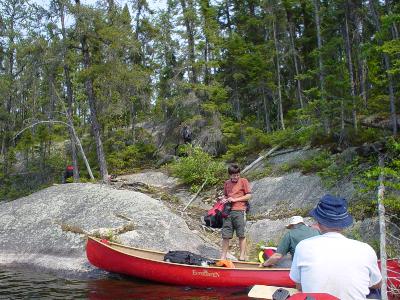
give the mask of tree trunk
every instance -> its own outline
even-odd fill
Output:
[[[296,82],[297,90],[296,95],[299,102],[300,108],[304,108],[304,105],[302,96],[302,92],[301,81],[299,78],[299,74],[300,74],[298,65],[297,52],[295,47],[294,36],[295,38],[294,29],[294,25],[292,19],[291,14],[287,8],[286,7],[286,12],[288,24],[288,28],[290,41],[290,46],[292,54],[295,70]]]
[[[8,94],[5,101],[5,110],[7,117],[4,128],[4,136],[3,134],[1,153],[4,159],[3,170],[5,174],[8,174],[9,168],[9,164],[8,157],[7,153],[10,145],[10,133],[12,130],[12,104],[14,100],[14,73],[15,49],[14,40],[15,32],[14,30],[16,21],[14,11],[9,21],[8,38],[8,50],[6,56],[8,61],[8,65],[5,70],[6,77],[9,81]],[[15,11],[15,7],[16,3],[12,6]],[[0,21],[1,23],[1,16]]]
[[[267,103],[267,99],[265,89],[264,82],[262,88],[263,104],[265,116],[265,122],[266,130],[269,134],[271,131],[271,125],[270,120],[268,107]]]
[[[72,126],[72,128],[68,128],[69,132],[71,147],[71,153],[72,163],[74,168],[73,173],[74,182],[79,182],[80,180],[78,161],[76,146],[73,129],[73,94],[72,84],[70,76],[69,67],[67,61],[66,55],[67,50],[66,43],[67,39],[65,25],[65,16],[64,5],[62,1],[59,1],[60,16],[61,22],[61,26],[63,42],[63,59],[64,63],[63,66],[65,79],[65,83],[67,95],[67,116],[69,125]]]
[[[390,104],[390,110],[392,125],[392,131],[393,135],[397,135],[397,120],[395,103],[394,88],[392,74],[388,71],[390,71],[390,60],[387,54],[383,52],[383,54],[385,69],[388,81],[388,85]],[[372,16],[375,24],[376,30],[379,34],[381,31],[381,26],[379,18],[375,9],[374,2],[374,0],[369,0],[369,5]],[[378,41],[381,46],[382,42],[383,41]]]
[[[74,137],[74,138],[81,152],[82,156],[83,159],[87,168],[89,175],[92,180],[94,180],[94,178],[88,161],[80,141],[77,135],[73,126],[71,127]],[[62,124],[70,128],[70,124],[67,123],[62,121],[54,120],[49,120],[47,121],[39,121],[28,126],[19,131],[14,137],[14,139],[16,138],[26,130],[30,128],[32,128],[39,124],[47,124],[51,123],[51,124],[55,123]],[[29,153],[27,153],[26,158],[26,164],[28,164]]]
[[[319,0],[313,0],[315,22],[317,34],[318,59],[319,71],[319,76],[321,95],[322,102],[324,106],[326,106],[325,99],[325,83],[323,63],[322,52],[322,42],[320,19],[319,4]],[[327,114],[326,109],[322,108],[323,112],[322,113],[323,122],[325,131],[325,133],[329,134],[330,132],[330,127],[329,120]]]
[[[356,48],[355,55],[357,67],[358,75],[357,77],[359,82],[359,96],[362,98],[363,102],[364,109],[367,109],[368,104],[367,93],[367,63],[365,58],[360,58],[361,51],[360,46],[363,41],[363,24],[362,17],[359,12],[363,9],[362,4],[358,6],[354,6],[352,1],[347,3],[352,6],[348,6],[348,11],[349,15],[353,15],[354,20],[355,24],[354,37],[354,42],[353,44]]]
[[[273,32],[274,40],[276,55],[277,78],[278,90],[278,118],[280,125],[281,129],[285,129],[284,121],[283,116],[283,108],[281,90],[281,82],[280,67],[280,63],[279,48],[277,36],[277,29],[276,22],[274,19],[273,24]]]
[[[237,85],[237,81],[235,80],[234,86],[233,97],[234,109],[237,121],[240,122],[241,122],[241,114],[240,103],[238,89]]]
[[[383,203],[384,197],[384,192],[385,188],[383,183],[384,177],[383,179],[384,157],[382,154],[379,154],[379,166],[381,170],[381,173],[379,177],[378,200],[379,228],[380,226],[380,254],[381,266],[382,280],[381,293],[382,295],[381,300],[388,300],[387,289],[387,266],[386,243],[386,236],[385,213],[385,208]]]
[[[106,161],[101,138],[101,129],[97,119],[97,112],[95,95],[94,94],[93,83],[91,78],[87,78],[85,81],[85,86],[89,104],[90,112],[90,116],[91,124],[96,144],[96,149],[100,171],[103,182],[108,182],[108,173]],[[86,39],[84,37],[82,40],[83,64],[87,70],[90,66],[90,57],[89,50],[87,47]]]
[[[195,27],[194,23],[192,19],[194,15],[194,9],[193,4],[191,0],[180,0],[182,8],[185,27],[186,27],[187,40],[188,44],[188,55],[190,67],[189,78],[191,83],[197,83],[197,74],[195,62]],[[188,4],[189,7],[187,7],[187,2]]]
[[[395,40],[399,39],[399,32],[397,28],[397,25],[395,21],[393,21],[393,23],[391,27],[391,32],[394,40],[395,38]],[[390,4],[388,0],[385,0],[385,4],[386,10],[388,14],[389,15],[393,15],[392,10],[390,6]]]
[[[93,82],[90,76],[87,76],[85,80],[85,86],[86,92],[88,99],[90,111],[90,118],[92,129],[94,136],[96,145],[96,149],[100,172],[100,174],[104,183],[108,183],[109,182],[107,166],[101,138],[101,128],[98,122],[97,117],[96,99],[94,93]],[[83,59],[83,65],[86,70],[90,69],[91,63],[90,58],[89,47],[86,34],[84,32],[81,37],[81,43]],[[78,7],[80,4],[80,0],[75,0]],[[78,18],[78,27],[80,24],[80,15]]]
[[[210,83],[210,74],[208,66],[209,48],[209,43],[208,38],[205,39],[204,56],[204,84],[207,85]]]
[[[355,87],[354,76],[352,59],[351,46],[349,35],[348,16],[348,5],[346,5],[345,20],[345,26],[344,30],[345,36],[345,46],[347,58],[349,74],[350,86],[350,92],[352,100],[352,108],[353,126],[356,132],[357,132],[357,121],[356,100],[356,96]]]
[[[360,72],[361,73],[360,77],[360,83],[361,95],[363,100],[364,108],[367,109],[368,107],[368,103],[367,84],[367,64],[366,59],[362,59],[361,61]]]
[[[225,0],[224,3],[224,7],[227,24],[226,25],[228,29],[229,36],[231,36],[232,32],[232,26],[230,13],[229,8],[229,0]]]

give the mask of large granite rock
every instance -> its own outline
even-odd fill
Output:
[[[328,192],[323,186],[319,177],[314,175],[304,175],[299,172],[295,172],[276,177],[265,177],[252,183],[252,190],[251,209],[250,213],[254,215],[259,214],[263,214],[272,210],[282,210],[282,213],[299,208],[305,209],[312,208],[319,200],[322,196]]]
[[[246,227],[246,234],[252,242],[257,244],[261,243],[267,245],[278,245],[280,240],[288,229],[286,229],[286,226],[289,222],[290,218],[286,218],[284,219],[272,220],[268,219],[264,219],[256,221],[247,222]],[[312,218],[305,218],[305,223],[310,226],[313,222]]]
[[[190,230],[182,218],[172,213],[162,202],[140,193],[132,191],[114,189],[108,186],[93,184],[65,184],[51,187],[15,201],[0,204],[0,265],[27,264],[37,268],[49,269],[58,273],[89,274],[96,271],[88,262],[85,255],[85,234],[101,233],[107,235],[112,235],[124,244],[138,247],[163,251],[174,250],[186,250],[212,257],[218,257],[219,253],[216,247],[203,241],[198,235]]]
[[[162,188],[172,188],[178,185],[178,179],[169,176],[161,172],[157,171],[147,171],[145,172],[118,176],[118,180],[119,179],[128,183],[128,184],[141,183],[148,184],[146,185]]]
[[[318,153],[318,149],[311,149],[305,150],[301,149],[301,150],[287,152],[288,150],[289,149],[285,149],[281,151],[276,151],[268,160],[268,164],[272,165],[293,164],[300,160],[304,160],[310,158]]]
[[[179,182],[178,178],[173,177],[169,176],[162,172],[158,171],[152,171],[151,170],[147,171],[133,174],[118,176],[118,180],[123,182],[129,185],[142,184],[155,188],[159,190],[163,190],[177,198],[182,205],[186,206],[191,199],[195,196],[184,186]],[[199,196],[191,203],[191,207],[195,207],[207,210],[210,208],[210,205],[201,201]]]

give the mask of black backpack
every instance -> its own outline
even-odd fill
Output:
[[[193,265],[204,266],[209,266],[207,265],[216,263],[214,261],[188,251],[169,251],[164,257],[164,261],[169,262],[181,264]]]

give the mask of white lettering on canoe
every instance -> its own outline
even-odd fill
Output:
[[[192,275],[197,276],[212,277],[216,278],[214,277],[219,277],[219,273],[217,272],[209,272],[206,270],[200,271],[192,270]]]

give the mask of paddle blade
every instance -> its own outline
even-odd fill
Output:
[[[283,287],[272,286],[260,285],[256,285],[249,291],[248,296],[252,298],[267,299],[272,299],[272,296],[275,291]],[[298,292],[298,290],[293,288],[283,288],[288,291],[290,295],[292,295]]]

